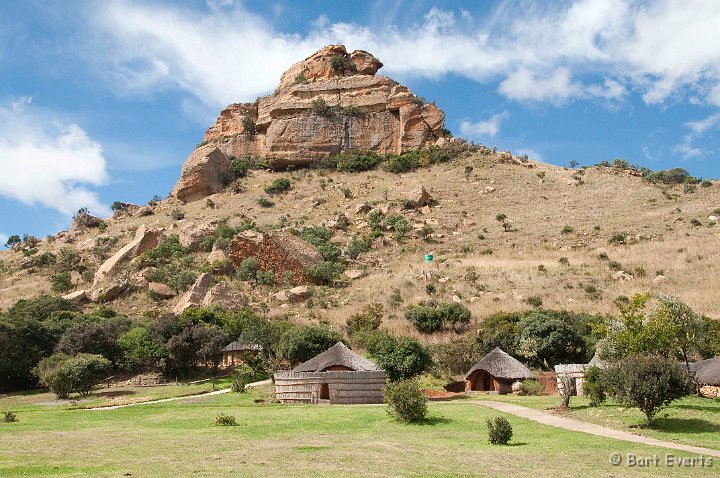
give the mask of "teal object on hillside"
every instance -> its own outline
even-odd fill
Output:
[[[424,259],[425,263],[429,263],[432,262],[433,259],[433,255],[431,254],[426,254],[424,257]]]

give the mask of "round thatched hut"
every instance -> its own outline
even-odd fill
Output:
[[[466,386],[466,392],[478,391],[499,393],[502,394],[512,393],[512,386],[514,382],[526,379],[536,379],[535,375],[523,364],[497,347],[482,358],[476,365],[471,368],[465,376]]]
[[[247,357],[251,355],[255,356],[262,351],[262,345],[245,343],[240,340],[236,340],[222,349],[223,356],[222,360],[221,367],[229,367],[242,365]]]
[[[382,390],[386,383],[385,371],[379,369],[374,363],[354,353],[342,343],[339,342],[326,351],[288,372],[278,372],[274,374],[276,398],[284,402],[346,404],[381,403],[383,399]]]
[[[699,387],[700,394],[708,398],[720,398],[720,357],[715,357],[700,362],[696,362],[696,370],[694,374],[694,378]]]

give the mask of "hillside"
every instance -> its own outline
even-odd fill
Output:
[[[356,261],[349,260],[347,268],[363,270],[364,276],[348,282],[346,287],[316,287],[311,303],[280,303],[273,295],[286,286],[258,286],[230,278],[231,283],[249,297],[249,303],[273,316],[288,316],[303,323],[323,319],[340,326],[350,314],[370,302],[387,302],[396,288],[403,300],[392,308],[399,318],[386,320],[384,327],[398,333],[413,335],[413,329],[402,316],[403,305],[428,298],[426,284],[435,283],[437,300],[460,300],[470,308],[476,321],[496,311],[513,311],[529,308],[527,297],[540,296],[544,307],[591,312],[611,312],[615,297],[648,290],[674,294],[712,318],[720,315],[720,296],[715,278],[720,274],[718,255],[718,230],[709,218],[720,205],[720,191],[717,183],[685,193],[682,186],[660,187],[623,172],[595,167],[585,169],[580,185],[573,177],[579,172],[545,164],[500,161],[500,155],[475,153],[469,157],[399,175],[378,170],[364,173],[343,173],[327,170],[303,169],[290,172],[252,171],[237,184],[241,187],[210,196],[209,200],[183,204],[172,198],[151,206],[152,215],[144,216],[120,212],[106,221],[107,229],[101,233],[95,228],[80,230],[70,242],[42,240],[37,247],[36,256],[66,248],[77,250],[91,271],[100,266],[99,258],[112,253],[131,240],[134,230],[142,224],[176,233],[192,225],[224,220],[231,226],[242,224],[244,215],[263,229],[287,229],[321,225],[343,213],[351,220],[346,230],[335,229],[332,241],[344,249],[353,237],[369,233],[366,214],[355,212],[359,204],[367,203],[404,216],[412,226],[429,225],[433,230],[427,242],[410,233],[400,244],[388,232]],[[2,271],[0,306],[5,309],[19,299],[50,291],[49,279],[57,266],[22,268],[23,252],[1,251]],[[112,302],[112,307],[132,317],[153,316],[172,309],[177,297],[166,301],[154,299],[141,288]],[[428,210],[402,210],[402,193],[423,185],[438,203]],[[286,194],[272,195],[273,207],[260,207],[258,199],[269,196],[262,190],[278,177],[290,178],[292,187]],[[109,237],[118,237],[116,245],[101,254],[92,247]],[[199,271],[206,263],[207,252],[194,253],[194,267]],[[609,243],[617,233],[627,234],[627,244]],[[507,216],[510,231],[505,231],[496,217],[499,213]],[[85,287],[79,273],[72,272],[77,289]],[[430,266],[422,261],[427,252],[436,258]],[[619,279],[613,260],[628,274]],[[474,168],[466,180],[466,166]],[[431,279],[426,279],[423,271],[432,271]],[[664,279],[655,278],[660,270]]]

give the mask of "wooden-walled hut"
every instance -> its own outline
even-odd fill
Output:
[[[372,362],[354,353],[342,343],[340,341],[326,351],[288,372],[276,372],[274,376],[276,395],[277,399],[284,402],[346,404],[383,403],[382,389],[386,384],[386,374]]]
[[[480,391],[483,392],[492,392],[502,394],[512,393],[512,389],[513,383],[521,381],[525,379],[536,379],[535,375],[523,364],[502,350],[498,346],[479,361],[476,365],[471,368],[465,376],[466,386],[466,392]]]

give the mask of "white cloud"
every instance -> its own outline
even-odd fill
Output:
[[[509,117],[509,114],[506,110],[501,113],[495,114],[486,120],[473,123],[467,120],[463,120],[460,125],[460,130],[462,134],[471,137],[492,137],[496,136],[500,129],[501,123]]]
[[[524,148],[522,149],[518,149],[515,153],[516,155],[521,156],[527,155],[529,159],[536,161],[542,162],[543,160],[543,155],[537,151],[528,148]]]
[[[62,120],[58,115],[32,105],[28,97],[4,105],[0,104],[0,123],[3,127],[0,131],[0,166],[2,170],[0,177],[0,195],[31,205],[39,204],[69,215],[83,207],[87,207],[96,214],[110,215],[108,207],[100,202],[96,193],[86,189],[87,185],[99,186],[107,182],[106,162],[100,144],[92,140],[82,128],[76,124]]]
[[[621,100],[629,90],[639,91],[647,103],[656,103],[687,92],[705,102],[720,104],[720,35],[716,35],[720,17],[720,2],[703,0],[645,2],[640,0],[591,0],[513,5],[504,2],[482,21],[468,21],[472,15],[460,9],[457,13],[432,7],[420,22],[401,29],[392,23],[398,7],[383,6],[389,23],[379,28],[347,23],[334,23],[321,15],[306,34],[280,34],[266,20],[248,11],[240,2],[215,1],[204,13],[172,6],[152,6],[132,0],[104,2],[88,12],[99,31],[92,48],[113,59],[109,67],[117,84],[128,90],[141,91],[172,87],[184,90],[212,105],[223,105],[235,101],[248,101],[275,88],[280,74],[290,65],[328,43],[343,43],[351,49],[361,48],[375,53],[385,64],[387,74],[433,78],[452,73],[485,83],[500,82],[499,92],[517,101],[545,101],[561,104],[571,99]],[[602,85],[586,80],[586,76],[604,77]]]
[[[684,125],[691,130],[688,134],[683,136],[682,143],[678,144],[673,147],[673,152],[681,154],[684,160],[704,156],[704,152],[693,144],[699,138],[703,136],[706,132],[720,123],[720,113],[716,113],[704,119],[685,123]]]

